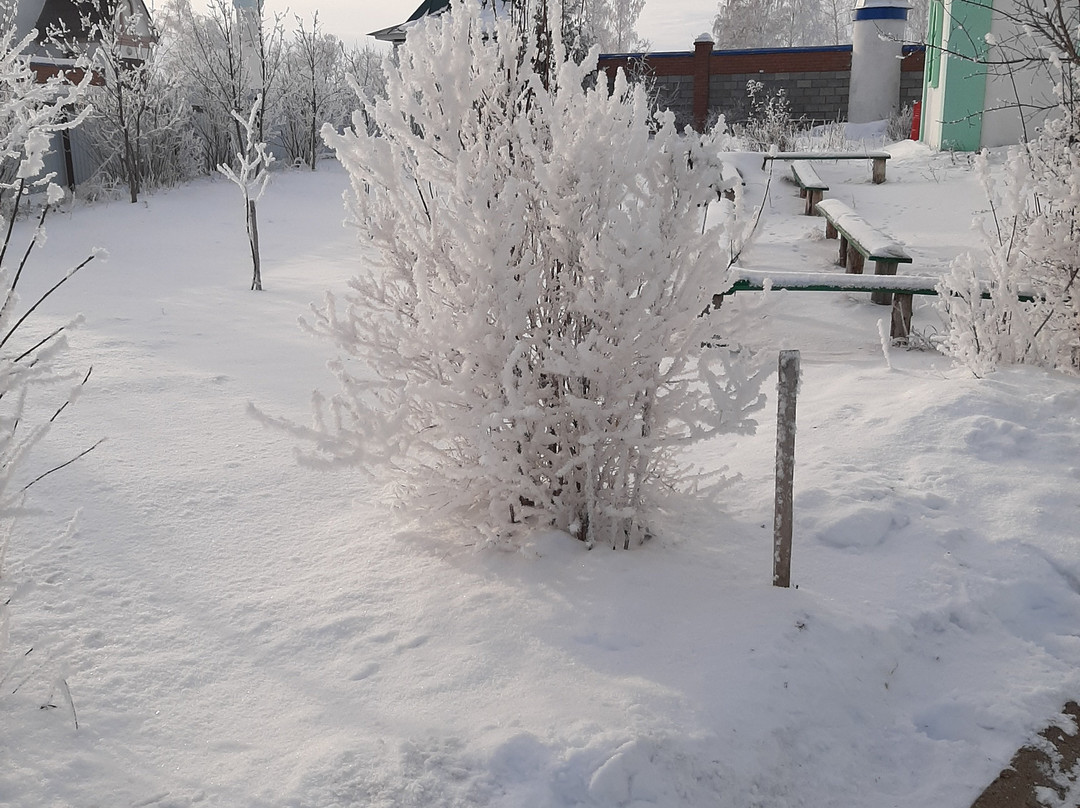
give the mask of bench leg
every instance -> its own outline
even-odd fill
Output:
[[[847,267],[849,248],[847,239],[842,235],[838,235],[839,239],[839,246],[837,264]]]
[[[873,158],[872,178],[873,184],[879,184],[884,183],[886,178],[886,160],[881,158]]]
[[[912,303],[913,295],[897,293],[893,295],[891,338],[898,344],[907,345],[911,329],[912,311]]]
[[[864,263],[865,259],[863,255],[849,244],[847,252],[847,260],[846,269],[848,274],[862,274],[864,269]]]
[[[819,190],[808,190],[806,193],[806,198],[805,215],[816,215],[815,206],[822,200],[823,192]]]
[[[825,235],[826,239],[836,239],[838,236],[838,232],[832,222],[827,220],[826,223],[826,228]]]
[[[896,275],[897,272],[898,262],[890,261],[877,261],[875,264],[875,275]],[[871,301],[876,304],[881,305],[892,305],[893,293],[880,291],[871,293]]]

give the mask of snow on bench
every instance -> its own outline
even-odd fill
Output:
[[[892,310],[890,336],[899,344],[907,343],[911,329],[913,295],[937,295],[938,278],[930,276],[864,275],[832,272],[828,273],[748,270],[739,268],[731,268],[731,287],[713,297],[713,306],[720,306],[724,297],[739,292],[780,290],[842,292],[865,292],[891,297]]]
[[[875,263],[875,275],[896,275],[898,263],[911,263],[912,259],[899,243],[870,225],[849,207],[839,200],[831,199],[818,202],[815,209],[826,219],[826,238],[839,238],[840,244],[837,264],[844,265],[848,273],[862,274],[865,259]],[[879,292],[872,296],[873,302],[887,306],[892,302],[889,293]]]
[[[736,186],[745,186],[745,182],[737,168],[734,164],[723,160],[720,165],[721,175],[721,185],[720,190],[723,196],[730,200],[734,200]]]
[[[872,160],[872,180],[874,184],[880,184],[886,181],[886,161],[892,156],[886,151],[867,151],[865,152],[775,152],[763,154],[762,170],[770,160],[798,161],[817,160],[842,160],[865,159]]]
[[[815,205],[822,200],[824,192],[830,189],[818,176],[812,165],[808,162],[792,162],[792,174],[800,189],[800,196],[806,200],[804,214],[812,216],[815,212]]]
[[[912,301],[914,295],[934,296],[939,294],[938,287],[941,277],[921,275],[867,275],[832,272],[809,272],[770,270],[750,270],[732,266],[729,288],[713,296],[713,307],[720,307],[724,297],[740,292],[780,290],[883,294],[892,295],[891,338],[899,344],[905,344],[910,336],[912,316]],[[1032,291],[1021,291],[1019,301],[1031,302],[1036,298]],[[982,283],[981,297],[988,300],[992,294],[989,283]]]
[[[731,269],[733,284],[731,292],[773,289],[777,290],[874,292],[879,291],[895,292],[916,295],[938,295],[937,287],[941,277],[925,275],[857,275],[835,272],[810,272],[767,270],[752,270],[735,267]]]

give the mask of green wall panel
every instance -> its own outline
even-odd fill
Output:
[[[966,151],[977,151],[981,144],[982,116],[986,91],[986,66],[979,63],[985,60],[988,50],[985,38],[991,29],[993,11],[989,2],[971,2],[967,0],[954,0],[946,5],[943,26],[948,32],[942,70],[945,89],[942,117],[942,147]]]

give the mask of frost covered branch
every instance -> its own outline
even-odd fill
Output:
[[[56,419],[77,396],[88,376],[57,397],[48,393],[78,378],[56,368],[66,349],[65,333],[76,321],[50,330],[43,336],[29,334],[39,306],[93,258],[93,254],[69,272],[20,312],[19,285],[42,233],[48,211],[64,194],[52,181],[53,176],[44,172],[44,159],[54,135],[81,123],[87,111],[71,118],[68,107],[79,103],[89,77],[77,86],[60,79],[39,83],[21,53],[33,38],[15,41],[13,21],[0,22],[0,201],[0,230],[4,239],[0,247],[0,453],[0,522],[4,522],[4,533],[0,541],[0,577],[16,518],[22,513],[26,487],[20,480],[30,451],[43,439]],[[14,220],[34,192],[46,202],[32,233],[13,267],[8,260],[15,242]],[[0,599],[0,653],[4,648],[10,601]]]

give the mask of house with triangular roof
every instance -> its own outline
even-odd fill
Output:
[[[94,30],[112,25],[119,34],[117,38],[123,60],[137,62],[144,61],[157,38],[149,12],[143,0],[17,0],[14,19],[16,42],[20,42],[32,32],[37,31],[34,39],[25,51],[31,66],[40,82],[62,73],[74,81],[82,80],[84,73],[76,64],[78,54],[92,52],[95,46]],[[55,174],[57,183],[72,188],[90,178],[98,168],[97,159],[85,145],[80,129],[54,134],[52,151],[46,156],[45,172]]]
[[[34,41],[28,50],[32,66],[42,79],[73,68],[76,54],[73,50],[84,51],[93,49],[93,29],[98,26],[113,25],[122,32],[120,40],[125,56],[134,60],[144,59],[148,49],[156,39],[150,14],[143,0],[18,0],[15,17],[16,38],[20,40],[32,31],[37,31]],[[67,46],[57,45],[53,40],[53,34],[59,34]]]

